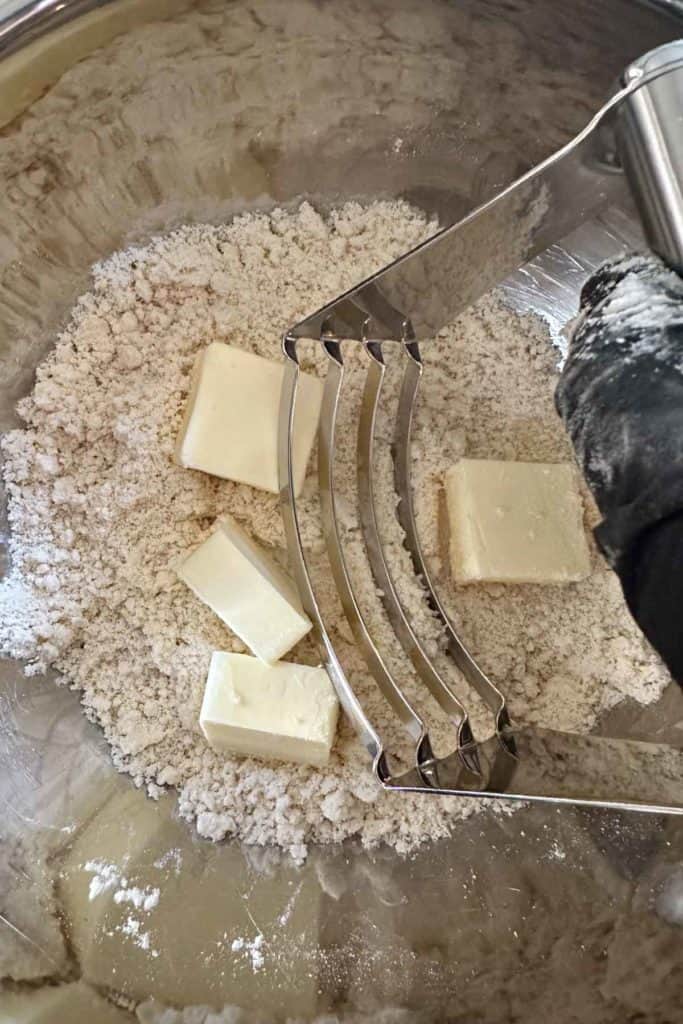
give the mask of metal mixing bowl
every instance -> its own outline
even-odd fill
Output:
[[[425,1021],[509,1022],[543,1016],[554,1023],[680,1022],[683,999],[683,827],[672,820],[535,807],[504,817],[483,812],[461,824],[452,840],[430,844],[407,860],[384,848],[371,854],[354,847],[313,849],[303,868],[276,853],[201,842],[174,815],[171,795],[155,804],[112,770],[99,731],[82,719],[77,695],[45,679],[25,679],[19,664],[0,663],[0,969],[7,981],[0,995],[0,1020],[13,1019],[7,1000],[51,982],[82,977],[101,995],[129,1009],[152,997],[175,1006],[239,1004],[273,1019],[335,1011],[375,1018],[381,1008],[399,1007]],[[597,108],[626,62],[681,33],[683,5],[625,0],[336,0],[213,0],[192,4],[174,0],[37,0],[0,23],[0,430],[17,423],[13,410],[95,262],[129,240],[182,221],[225,218],[236,211],[310,196],[324,207],[345,198],[403,197],[452,221],[571,137]],[[155,960],[73,902],[73,865],[86,849],[127,853],[150,878],[163,877],[164,906]],[[266,955],[258,971],[229,946],[209,945],[209,930],[223,924],[232,935],[262,930]],[[169,849],[182,851],[182,870],[156,862]],[[638,725],[638,711],[624,708],[620,720]],[[86,950],[81,935],[90,927],[96,937]]]

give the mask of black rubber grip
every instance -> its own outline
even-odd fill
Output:
[[[580,312],[556,394],[556,403],[575,448],[576,455],[603,517],[595,532],[598,545],[620,577],[629,608],[648,639],[663,657],[674,677],[683,682],[683,416],[683,280],[652,255],[630,255],[605,265],[584,285]]]

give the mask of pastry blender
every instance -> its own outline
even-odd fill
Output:
[[[346,713],[361,740],[382,786],[391,790],[592,805],[657,812],[683,813],[683,749],[663,743],[571,733],[511,722],[504,693],[485,673],[462,641],[442,602],[418,537],[411,482],[411,425],[423,371],[421,345],[494,286],[548,286],[556,316],[567,295],[557,294],[559,261],[571,286],[567,317],[583,281],[598,262],[624,248],[624,237],[611,228],[634,201],[649,245],[671,266],[683,272],[683,41],[673,42],[645,55],[625,70],[619,88],[575,139],[457,224],[447,228],[290,329],[284,335],[286,368],[281,400],[279,452],[280,492],[290,558],[303,606],[314,625],[322,659]],[[299,371],[300,340],[313,338],[325,351],[327,366],[318,442],[320,510],[327,557],[344,612],[369,673],[408,735],[414,763],[398,767],[349,680],[325,621],[302,540],[300,504],[293,493],[292,438]],[[352,340],[364,348],[367,368],[356,437],[358,514],[366,554],[386,613],[406,657],[406,665],[453,722],[452,750],[436,757],[423,715],[383,655],[363,611],[345,550],[335,478],[338,414],[346,375],[342,345]],[[398,514],[407,550],[432,614],[440,618],[454,674],[458,672],[483,701],[490,714],[489,738],[474,740],[466,705],[456,692],[451,674],[438,668],[406,609],[381,536],[375,499],[376,425],[387,367],[386,352],[400,348],[404,366],[391,447]],[[600,242],[589,255],[582,246],[588,223],[603,225],[592,236]]]

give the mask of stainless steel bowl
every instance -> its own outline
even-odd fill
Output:
[[[555,1024],[678,1023],[683,996],[680,926],[683,922],[683,827],[674,821],[537,807],[504,817],[484,813],[466,821],[451,840],[430,844],[407,860],[384,848],[371,854],[354,847],[315,849],[302,868],[276,853],[197,841],[174,815],[172,795],[154,804],[113,772],[99,733],[80,714],[77,695],[0,663],[0,975],[0,1021],[17,1019],[17,998],[51,982],[83,978],[100,1001],[87,1019],[108,1021],[105,998],[119,1003],[122,1021],[152,997],[175,1006],[238,1004],[274,1019],[336,1011],[378,1019],[379,1010],[398,1007],[424,1021],[509,1022],[543,1015]],[[322,207],[350,197],[401,196],[451,221],[560,145],[584,125],[626,62],[681,33],[683,6],[672,2],[528,0],[312,0],[184,3],[179,0],[38,0],[0,23],[0,429],[15,425],[14,408],[95,262],[129,240],[181,221],[224,218],[237,211],[311,196]],[[78,898],[74,864],[98,850],[128,853],[144,877],[164,882],[157,959],[143,955]],[[264,962],[260,968],[213,939],[222,926],[265,936]],[[154,866],[167,849],[178,849],[183,862]],[[140,1019],[154,1019],[148,1001]],[[97,939],[83,946],[89,928]]]

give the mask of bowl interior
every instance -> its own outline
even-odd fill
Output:
[[[0,876],[9,898],[0,910],[0,966],[14,988],[82,976],[96,989],[139,1002],[152,997],[176,1006],[236,1004],[265,1014],[309,1018],[333,1008],[368,1014],[397,1005],[430,1020],[507,1021],[539,1011],[560,1022],[674,1021],[683,988],[677,963],[676,924],[681,922],[683,833],[675,823],[594,812],[523,809],[511,817],[483,813],[463,823],[459,836],[431,843],[407,860],[387,849],[316,848],[299,868],[278,852],[197,841],[175,816],[172,796],[154,803],[114,772],[98,729],[83,720],[76,695],[46,678],[25,678],[18,663],[0,662],[0,793],[4,806]],[[236,3],[114,0],[98,9],[79,3],[75,19],[58,13],[6,47],[0,75],[0,430],[17,425],[14,409],[97,261],[127,243],[190,220],[218,222],[247,209],[294,203],[304,195],[324,210],[344,200],[401,197],[450,223],[576,134],[601,102],[621,69],[639,54],[681,33],[673,5],[546,0],[361,0]],[[153,959],[115,933],[93,945],[78,936],[108,931],[74,880],[82,863],[114,852],[135,865],[141,885],[164,885],[160,956]],[[650,718],[633,708],[618,708],[612,727],[646,731],[670,722],[675,693]],[[207,930],[220,928],[243,946],[207,950]],[[269,947],[260,967],[254,942],[261,933]],[[169,849],[179,850],[177,860],[156,866]]]

